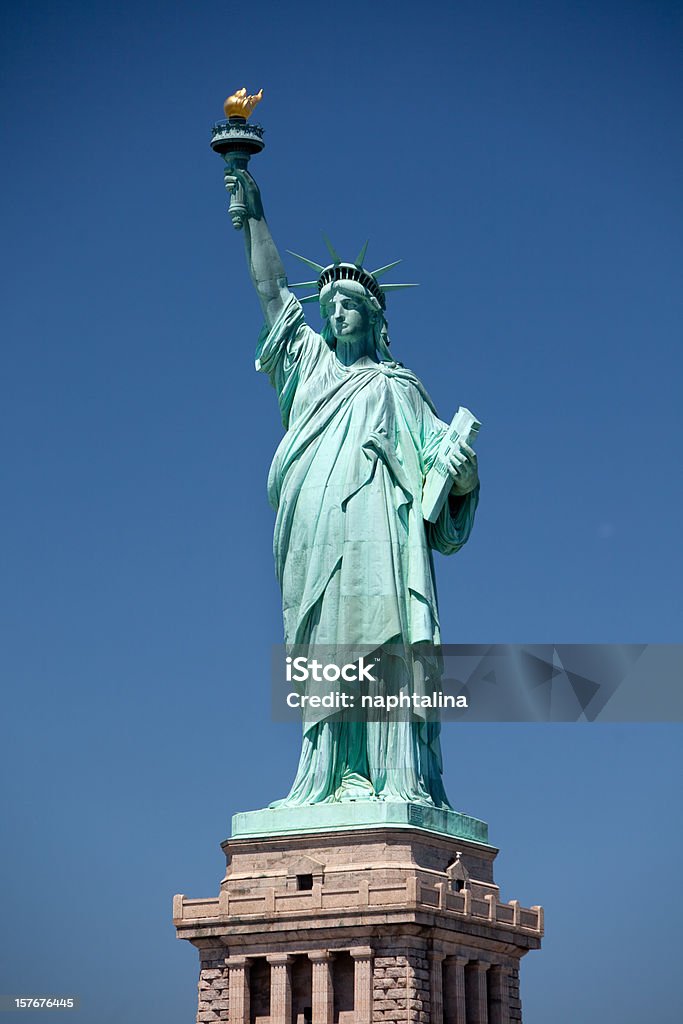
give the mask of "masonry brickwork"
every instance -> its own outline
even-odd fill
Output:
[[[502,902],[492,874],[496,848],[419,829],[386,827],[303,835],[229,840],[224,845],[228,867],[217,899],[174,898],[174,920],[178,936],[199,948],[200,962],[197,1024],[517,1024],[522,1021],[518,964],[527,951],[540,948],[543,931],[542,907],[522,908],[517,901]]]

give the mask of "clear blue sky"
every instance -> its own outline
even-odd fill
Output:
[[[274,394],[252,366],[260,312],[247,280],[241,241],[227,219],[221,162],[208,147],[209,130],[234,86],[266,89],[259,115],[268,146],[255,164],[272,230],[281,247],[324,258],[321,229],[348,258],[369,238],[372,265],[404,257],[399,279],[421,281],[421,288],[392,297],[389,312],[394,353],[421,376],[445,419],[462,402],[479,414],[482,499],[474,536],[460,556],[438,562],[444,640],[451,642],[680,642],[680,404],[682,300],[681,4],[660,2],[277,3],[40,2],[3,7],[3,172],[2,579],[2,992],[80,993],[79,1024],[188,1024],[196,1008],[197,953],[173,938],[171,896],[217,894],[230,815],[284,794],[299,754],[297,730],[269,720],[270,645],[282,639],[279,599],[271,558],[272,513],[265,496],[266,469],[281,432]],[[504,897],[547,906],[545,949],[522,963],[525,1024],[674,1023],[680,1019],[680,822],[675,781],[682,767],[676,726],[444,726],[447,789],[460,809],[489,821]]]

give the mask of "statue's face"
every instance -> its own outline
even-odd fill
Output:
[[[367,305],[361,298],[356,298],[336,290],[326,303],[329,322],[336,340],[352,341],[367,337],[371,326],[371,315]]]

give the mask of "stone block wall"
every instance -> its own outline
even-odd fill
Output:
[[[522,1024],[518,969],[457,956],[445,957],[414,938],[405,942],[377,943],[373,951],[366,947],[355,948],[353,958],[346,950],[311,953],[316,966],[329,964],[331,972],[322,989],[313,986],[313,967],[308,955],[225,958],[225,947],[201,950],[197,1024],[247,1024],[251,1019],[266,1024],[300,1024],[312,1020],[314,1024],[453,1024],[454,1020],[475,1024]],[[280,969],[287,980],[279,998],[270,1001],[274,991],[270,971]],[[231,995],[236,1001],[232,1009],[237,1021],[230,1021],[229,1004]]]
[[[419,1024],[427,1024],[431,1021],[430,992],[430,978],[429,961],[424,953],[413,952],[408,956],[407,971],[407,1001],[408,1019]]]
[[[511,1024],[515,1024],[522,1021],[522,1006],[520,998],[520,990],[519,969],[514,969],[510,971],[508,984],[509,998],[509,1017]]]
[[[496,850],[416,829],[375,829],[342,833],[231,840],[224,845],[230,860],[219,898],[174,900],[174,919],[179,937],[191,941],[200,952],[198,1024],[456,1024],[522,1024],[518,965],[522,956],[541,945],[544,918],[541,907],[522,908],[517,901],[502,902],[491,871]]]
[[[212,1024],[216,1022],[229,1020],[228,988],[229,984],[227,970],[225,962],[225,946],[214,949],[201,951],[200,968],[200,974],[198,986],[198,999],[197,1024]]]
[[[430,981],[429,962],[424,952],[419,950],[407,950],[401,954],[394,950],[380,949],[374,959],[373,980],[373,1023],[378,1022],[385,1024],[404,1024],[408,1022],[419,1024],[430,1024]]]

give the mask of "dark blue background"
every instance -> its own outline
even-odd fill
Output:
[[[281,432],[274,394],[252,368],[260,315],[246,275],[241,240],[227,219],[221,162],[208,147],[209,128],[233,88],[266,89],[258,118],[267,130],[267,149],[253,164],[279,244],[324,262],[323,228],[348,259],[369,235],[371,267],[404,257],[392,280],[420,280],[421,288],[392,297],[389,310],[393,351],[425,381],[444,419],[462,402],[481,418],[482,501],[473,539],[454,560],[437,559],[445,642],[674,642],[680,640],[681,132],[681,5],[661,2],[283,3],[6,3],[3,12],[2,223],[7,244],[3,259],[3,631],[2,960],[0,988],[3,992],[81,994],[80,1024],[193,1021],[196,1003],[196,953],[173,938],[170,897],[216,895],[223,866],[219,845],[234,811],[263,806],[288,788],[298,755],[298,732],[269,720],[270,646],[283,635],[270,549],[273,515],[264,495],[267,467]],[[522,965],[526,1024],[680,1020],[678,901],[681,831],[676,804],[680,731],[667,726],[444,726],[447,788],[459,809],[490,821],[504,897],[547,906],[546,946]],[[288,258],[292,280],[308,276]]]

